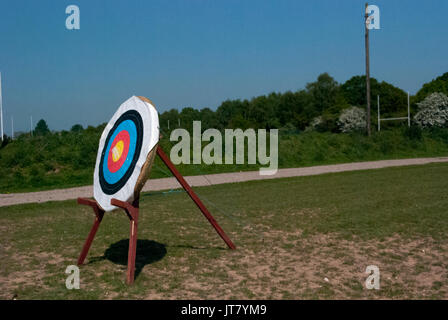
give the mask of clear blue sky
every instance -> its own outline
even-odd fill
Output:
[[[15,130],[28,130],[30,114],[35,121],[44,117],[52,130],[69,129],[73,124],[94,125],[108,121],[119,105],[131,95],[143,95],[152,99],[160,112],[173,108],[189,106],[197,108],[209,107],[215,109],[226,98],[249,98],[274,91],[279,92],[301,89],[323,72],[329,72],[339,83],[364,72],[364,42],[363,13],[365,0],[315,0],[311,1],[285,0],[166,0],[124,1],[74,0],[68,1],[0,0],[0,70],[2,74],[6,133],[10,134],[10,116],[14,115]],[[426,82],[448,71],[448,0],[408,1],[388,0],[371,2],[381,8],[381,30],[371,31],[371,75],[377,79],[387,81],[413,94]],[[72,3],[78,5],[81,12],[81,29],[73,31],[65,29],[65,8]]]

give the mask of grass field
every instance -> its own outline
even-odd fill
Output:
[[[425,299],[448,298],[448,164],[425,165],[252,182],[197,188],[199,194],[238,247],[234,252],[228,249],[184,192],[146,194],[142,195],[135,285],[128,287],[125,283],[129,223],[124,213],[119,211],[106,214],[87,259],[87,264],[81,267],[81,290],[65,289],[66,267],[75,263],[93,221],[93,214],[88,208],[76,205],[75,201],[0,207],[0,299],[70,299],[291,299],[388,298]],[[367,265],[377,265],[381,273],[381,290],[366,290]]]

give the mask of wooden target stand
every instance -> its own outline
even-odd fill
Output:
[[[132,284],[134,279],[137,239],[137,232],[139,212],[139,197],[138,195],[132,203],[121,201],[117,199],[112,199],[111,204],[124,210],[130,220],[130,231],[127,272],[126,280],[128,284]],[[233,243],[216,221],[205,206],[168,157],[164,152],[160,146],[157,146],[157,154],[182,186],[210,223],[219,235],[224,241],[230,249],[237,249]],[[105,212],[98,204],[95,200],[84,198],[78,198],[77,200],[78,204],[85,205],[92,207],[95,214],[95,218],[94,223],[86,240],[77,262],[78,266],[83,264],[103,217]]]

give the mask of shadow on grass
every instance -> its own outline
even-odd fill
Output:
[[[168,247],[175,248],[180,248],[196,250],[221,250],[225,251],[230,250],[226,247],[199,247],[191,245],[168,245]]]
[[[137,278],[139,274],[146,265],[159,261],[167,254],[166,245],[150,240],[137,240],[137,244],[135,268],[135,278]],[[103,256],[99,257],[94,257],[90,259],[89,264],[98,261],[106,259],[114,263],[127,266],[128,258],[129,239],[123,239],[113,244],[105,251]]]

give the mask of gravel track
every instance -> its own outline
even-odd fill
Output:
[[[228,183],[233,183],[256,180],[272,179],[290,177],[318,175],[328,173],[374,169],[390,167],[413,165],[422,165],[432,163],[448,162],[448,157],[438,157],[434,158],[422,158],[361,162],[331,165],[316,166],[310,167],[279,169],[275,175],[267,176],[261,176],[258,171],[223,173],[184,177],[191,186],[204,186]],[[84,186],[80,187],[34,192],[22,193],[0,194],[0,206],[6,206],[27,203],[40,203],[50,201],[60,201],[72,199],[79,197],[92,197],[93,193],[93,186]],[[142,192],[166,190],[182,188],[174,177],[171,178],[150,179],[143,188]]]

